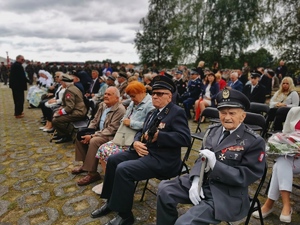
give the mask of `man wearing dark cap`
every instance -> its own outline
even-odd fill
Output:
[[[250,84],[245,85],[243,89],[243,93],[247,96],[250,102],[252,102],[265,103],[266,97],[265,98],[266,92],[266,87],[261,84],[259,84],[260,74],[253,72],[252,72],[250,76],[251,76]]]
[[[207,163],[205,169],[202,186],[199,186],[200,172],[202,164],[202,157],[199,157],[189,174],[171,180],[163,181],[159,184],[157,198],[157,225],[206,224],[217,224],[223,221],[237,221],[246,216],[250,207],[250,203],[248,193],[248,186],[260,178],[263,174],[265,166],[265,142],[261,137],[246,126],[243,122],[246,115],[245,110],[249,109],[250,103],[246,96],[239,91],[225,89],[218,93],[216,99],[218,103],[219,116],[221,122],[210,126],[206,132],[200,153],[207,158]],[[184,214],[178,218],[176,207],[178,203],[193,204],[193,206]]]
[[[125,91],[126,87],[128,86],[127,77],[126,73],[122,71],[120,71],[118,77],[117,76],[118,80],[118,88],[120,92],[121,98],[124,99],[122,98],[126,96]]]
[[[175,77],[174,82],[178,91],[179,96],[180,96],[185,92],[187,87],[187,83],[183,80],[183,72],[181,70],[177,70],[175,74]]]
[[[115,86],[115,84],[116,78],[112,76],[108,76],[106,82],[107,85],[110,86]]]
[[[182,108],[171,102],[172,94],[175,90],[174,82],[165,76],[158,76],[154,78],[154,83],[152,87],[152,102],[156,109],[151,111],[147,116],[145,120],[143,129],[137,132],[133,143],[128,151],[122,152],[112,155],[108,158],[104,183],[101,197],[108,200],[101,208],[94,211],[90,216],[94,218],[103,216],[113,211],[118,212],[117,216],[106,225],[130,225],[134,223],[134,218],[131,211],[133,203],[133,197],[135,189],[135,181],[139,181],[156,177],[163,178],[170,178],[177,175],[181,166],[181,147],[190,145],[190,132],[186,116]]]
[[[61,81],[65,83],[67,87],[64,93],[61,106],[58,111],[54,113],[52,122],[55,129],[56,129],[57,133],[56,137],[53,138],[57,144],[67,142],[72,140],[70,135],[72,127],[67,125],[71,122],[78,121],[84,119],[87,111],[83,98],[84,97],[82,93],[73,83],[73,76],[64,74]]]
[[[188,83],[187,89],[185,93],[181,95],[181,98],[180,98],[183,103],[184,108],[188,119],[191,119],[191,115],[190,111],[196,100],[198,99],[201,92],[202,83],[199,77],[199,73],[195,70],[191,70],[190,77],[191,75],[191,78]]]

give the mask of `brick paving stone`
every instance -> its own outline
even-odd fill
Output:
[[[10,177],[17,177],[21,178],[25,177],[32,176],[38,173],[41,170],[38,168],[30,168],[26,167],[24,168],[20,168],[13,171],[10,175]]]
[[[59,215],[58,211],[55,209],[54,208],[42,207],[43,208],[34,209],[26,213],[18,220],[18,224],[21,225],[30,225],[32,224],[31,219],[32,221],[35,216],[38,216],[42,214],[47,216],[47,219],[43,220],[38,222],[38,224],[43,225],[52,225],[58,219]]]
[[[25,178],[18,181],[13,185],[13,187],[15,190],[26,191],[37,188],[43,183],[43,180],[41,178],[35,177],[27,177],[29,178]],[[25,183],[30,183],[30,185],[22,185]]]
[[[64,155],[55,153],[51,153],[49,154],[45,154],[39,157],[38,157],[37,161],[49,164],[54,163],[58,163],[56,162],[64,157],[62,156]]]
[[[14,159],[25,159],[33,155],[34,153],[35,152],[24,150],[22,151],[16,151],[10,154],[10,157]]]
[[[7,157],[8,156],[0,156],[0,162],[2,162],[6,161]]]
[[[30,208],[30,209],[43,204],[47,202],[50,198],[50,193],[49,191],[33,190],[35,191],[28,192],[25,194],[16,199],[17,203],[18,203],[19,207],[24,208]],[[40,200],[35,200],[34,202],[30,203],[27,202],[27,199],[33,196],[40,196]]]
[[[24,159],[17,160],[11,163],[10,166],[12,168],[18,168],[22,167],[23,168],[28,168],[30,167],[35,163],[37,162],[33,159],[29,158],[22,158]]]
[[[73,175],[67,171],[55,171],[57,172],[52,172],[48,178],[47,179],[48,182],[52,183],[56,183],[56,184],[69,181],[73,179],[76,176],[74,175]]]
[[[64,162],[54,162],[56,163],[51,163],[51,165],[45,165],[41,168],[45,171],[59,171],[64,169],[68,167],[69,165],[68,163]]]
[[[62,209],[65,215],[68,216],[79,216],[84,215],[88,213],[90,213],[94,210],[95,210],[99,202],[94,196],[78,196],[80,197],[73,198],[69,200],[63,205]],[[83,205],[85,206],[81,208],[83,209],[77,209],[77,206],[81,206],[79,205]]]
[[[1,216],[7,212],[8,210],[8,206],[11,204],[9,203],[11,202],[7,201],[0,200],[0,219],[1,217]]]
[[[85,186],[82,186],[74,185],[74,182],[66,182],[68,183],[63,183],[54,188],[54,192],[55,196],[59,197],[60,196],[66,197],[70,197],[74,196],[78,194],[80,194],[87,188],[89,187]]]
[[[52,153],[57,151],[58,149],[58,148],[50,146],[44,146],[46,147],[41,147],[36,150],[37,153],[42,154],[52,154]]]
[[[4,195],[8,192],[8,186],[2,186],[1,184],[0,189],[0,197]]]
[[[6,175],[2,174],[0,174],[0,183],[1,183],[7,179]]]

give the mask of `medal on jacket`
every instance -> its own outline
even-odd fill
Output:
[[[226,148],[222,150],[221,149],[221,154],[219,155],[219,159],[222,161],[226,159],[226,158],[225,154],[227,150],[227,148]]]

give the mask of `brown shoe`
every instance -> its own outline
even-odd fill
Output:
[[[23,115],[19,115],[15,116],[15,118],[23,118],[25,116]]]
[[[101,177],[99,173],[98,173],[94,175],[89,174],[84,177],[77,182],[78,185],[81,186],[87,185],[94,182],[101,180]]]
[[[75,168],[70,172],[73,174],[79,174],[87,171],[84,171],[82,166],[80,167]]]

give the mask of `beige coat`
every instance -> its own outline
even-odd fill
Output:
[[[117,130],[120,125],[120,122],[124,115],[126,111],[125,107],[119,102],[112,106],[110,111],[107,114],[106,118],[104,122],[103,128],[102,130],[95,133],[95,137],[97,136],[101,136],[103,135],[108,136],[109,140],[112,140]],[[99,107],[94,119],[90,122],[89,128],[93,128],[97,130],[99,130],[99,125],[102,113],[107,108],[105,103],[103,102],[101,103],[100,103]]]

